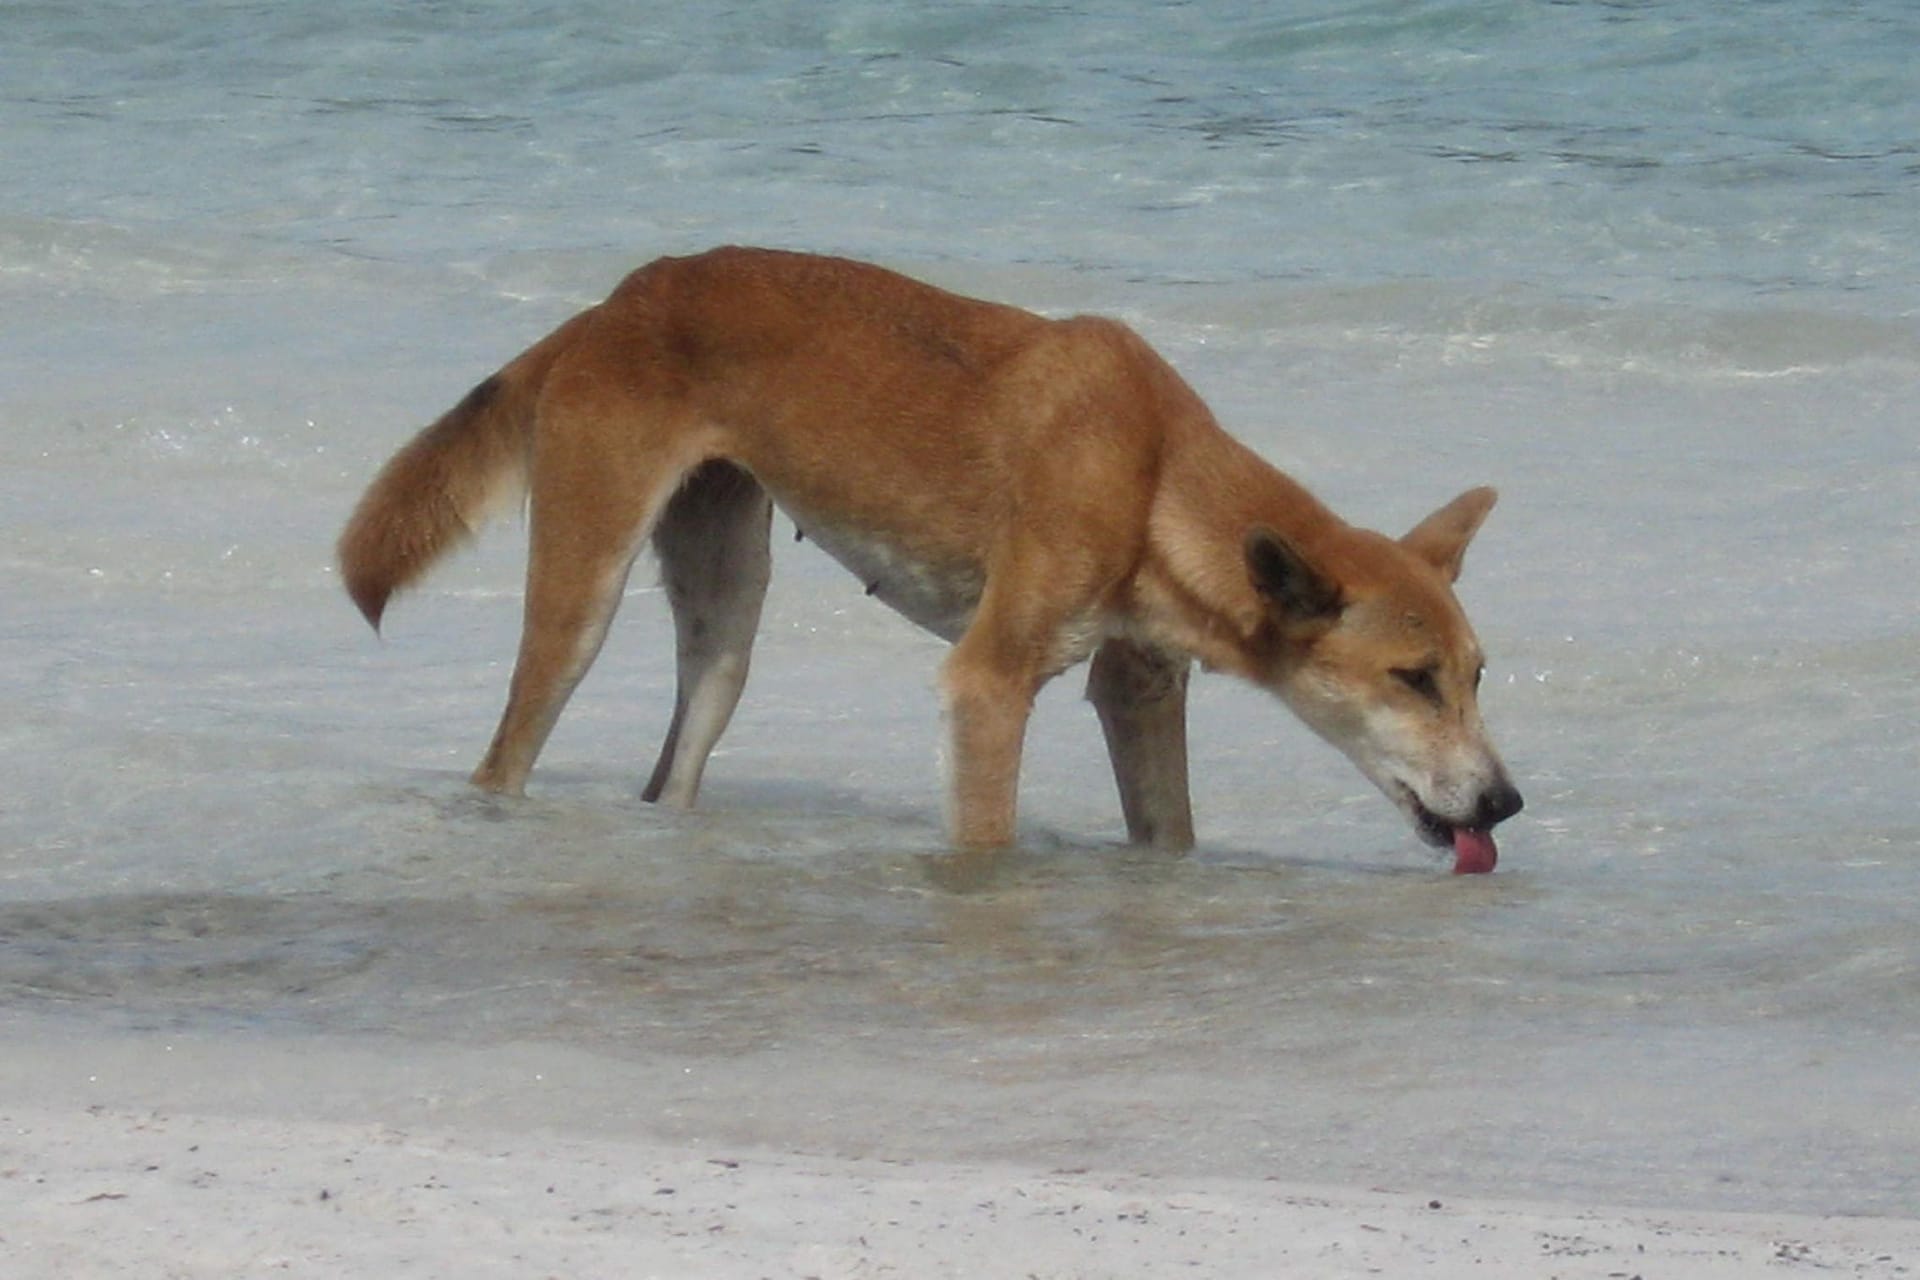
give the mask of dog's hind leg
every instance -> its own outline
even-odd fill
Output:
[[[595,406],[588,401],[537,425],[530,470],[529,561],[522,637],[505,709],[487,754],[471,778],[475,785],[490,791],[519,795],[538,755],[571,694],[596,657],[622,596],[631,566],[650,527],[681,479],[701,459],[673,446],[673,433],[626,429],[619,434],[590,430],[589,407],[624,418],[634,416],[631,407],[617,403]],[[608,449],[608,438],[618,439],[624,447]]]
[[[1130,841],[1171,850],[1189,850],[1194,843],[1187,758],[1186,699],[1190,663],[1120,638],[1104,642],[1092,661],[1088,689],[1106,739]]]
[[[686,808],[694,803],[707,758],[729,722],[748,675],[751,653],[770,576],[770,498],[751,474],[729,463],[713,460],[695,470],[662,515],[653,536],[676,628],[677,690],[672,721],[643,798]]]

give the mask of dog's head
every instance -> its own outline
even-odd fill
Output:
[[[1346,527],[1306,548],[1295,545],[1269,528],[1257,527],[1246,537],[1246,561],[1254,585],[1266,602],[1276,640],[1270,684],[1309,726],[1348,756],[1405,813],[1424,841],[1456,850],[1456,871],[1490,871],[1495,855],[1490,829],[1521,810],[1522,802],[1486,732],[1476,701],[1484,664],[1481,648],[1452,590],[1468,544],[1495,502],[1495,491],[1484,487],[1462,494],[1398,540]]]

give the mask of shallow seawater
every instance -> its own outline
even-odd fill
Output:
[[[499,1120],[876,1154],[1469,1187],[1492,1193],[1905,1213],[1913,1202],[1916,826],[1908,796],[1916,660],[1898,615],[1825,616],[1803,601],[1763,640],[1702,580],[1701,626],[1635,598],[1637,578],[1600,561],[1580,579],[1561,528],[1656,563],[1680,530],[1649,538],[1525,439],[1524,414],[1502,451],[1510,491],[1462,585],[1494,660],[1485,706],[1530,799],[1491,878],[1453,878],[1348,767],[1261,696],[1217,677],[1196,685],[1193,758],[1202,847],[1184,860],[1124,848],[1093,721],[1071,675],[1045,694],[1029,746],[1022,849],[991,867],[952,862],[939,834],[938,644],[885,612],[814,550],[784,542],[753,682],[696,814],[664,813],[634,797],[670,702],[670,637],[657,591],[639,586],[522,802],[482,798],[463,784],[501,698],[516,626],[520,536],[512,522],[368,636],[329,580],[324,541],[358,480],[347,465],[299,458],[218,470],[198,446],[175,456],[124,429],[81,458],[44,463],[90,496],[37,519],[38,558],[19,575],[4,745],[19,790],[1,820],[0,986],[17,1025],[87,1061],[105,1035],[161,1044],[187,1037],[298,1056],[310,1041],[378,1046],[352,1092],[371,1106],[422,1072]],[[1673,574],[1741,572],[1747,516],[1700,483],[1701,550]],[[565,1100],[506,1066],[531,1049],[586,1057]],[[241,536],[221,523],[291,471],[275,525]],[[1309,459],[1356,489],[1396,461]],[[1366,491],[1408,523],[1433,494],[1416,496]],[[1772,561],[1803,576],[1823,534]],[[1426,389],[1439,416],[1469,410],[1442,381]],[[1637,387],[1635,413],[1653,414],[1670,391]],[[1827,587],[1864,600],[1864,583],[1829,571]],[[1345,382],[1316,391],[1342,408]]]
[[[882,1156],[1104,1167],[1763,1209],[1919,1214],[1920,766],[1920,405],[1912,238],[1895,235],[1912,60],[1859,61],[1905,9],[1808,38],[1840,80],[1775,78],[1755,35],[1730,43],[1703,7],[1461,5],[1263,17],[1247,6],[1201,6],[1150,42],[1097,5],[1022,12],[824,5],[817,23],[747,5],[729,19],[739,58],[668,16],[641,75],[632,49],[478,5],[466,37],[370,16],[353,37],[284,5],[285,42],[147,9],[142,40],[48,10],[7,47],[0,92],[31,171],[0,218],[0,765],[0,1015],[19,1062],[157,1106],[252,1106],[376,1116],[427,1097],[489,1122]],[[1196,681],[1192,737],[1199,850],[1178,860],[1127,848],[1095,725],[1072,673],[1044,693],[1027,748],[1020,850],[990,867],[947,858],[940,830],[939,642],[913,630],[778,522],[776,579],[747,696],[691,815],[636,799],[671,704],[671,630],[645,571],[521,802],[481,798],[463,783],[494,725],[517,635],[524,531],[509,517],[368,634],[332,575],[331,539],[375,466],[476,381],[655,252],[757,238],[875,256],[944,284],[1046,310],[1117,313],[1165,350],[1232,428],[1357,521],[1397,531],[1472,483],[1503,490],[1459,588],[1491,659],[1483,709],[1528,799],[1491,877],[1455,878],[1349,767],[1260,694],[1216,677]],[[1549,9],[1592,37],[1559,93],[1526,70],[1564,46]],[[469,77],[506,49],[520,71],[484,102]],[[141,167],[156,135],[193,138],[180,166]],[[96,89],[55,92],[60,59],[79,59]]]

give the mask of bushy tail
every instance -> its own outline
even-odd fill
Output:
[[[469,539],[490,514],[524,487],[535,398],[569,325],[475,387],[458,405],[417,435],[390,460],[372,482],[341,533],[337,550],[344,586],[376,631],[391,595],[420,579],[442,555]]]

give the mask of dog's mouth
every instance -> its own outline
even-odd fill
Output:
[[[1439,816],[1422,803],[1409,787],[1399,784],[1398,800],[1411,817],[1418,835],[1426,843],[1438,848],[1451,848],[1455,855],[1454,874],[1484,874],[1493,871],[1497,863],[1498,849],[1491,830],[1456,825]]]

